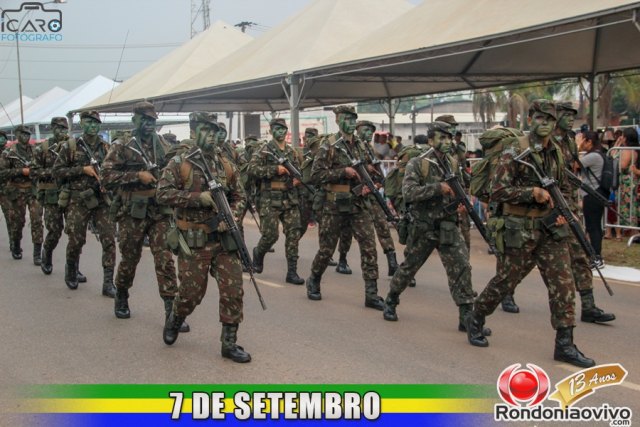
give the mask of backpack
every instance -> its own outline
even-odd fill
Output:
[[[474,164],[472,168],[470,186],[470,193],[485,203],[488,202],[491,192],[491,184],[494,173],[502,152],[506,148],[525,135],[520,130],[512,128],[502,127],[485,131],[479,138],[480,143],[483,149],[483,158]]]
[[[415,146],[406,146],[398,154],[398,160],[397,164],[386,176],[384,182],[384,190],[385,196],[389,197],[392,201],[392,203],[398,207],[399,201],[398,199],[402,198],[402,186],[406,165],[409,161],[411,159],[421,154],[425,150]]]
[[[588,167],[587,170],[589,172],[599,185],[598,190],[607,196],[613,191],[617,190],[618,186],[618,163],[610,156],[600,151],[597,152],[602,156],[603,160],[602,172],[599,180]]]

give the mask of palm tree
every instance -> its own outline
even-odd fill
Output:
[[[492,122],[495,120],[496,106],[496,98],[494,92],[483,89],[474,92],[472,98],[472,109],[476,122],[479,118],[482,123],[483,128],[486,129],[491,126]]]

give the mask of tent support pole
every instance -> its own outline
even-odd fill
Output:
[[[290,108],[290,121],[291,143],[293,147],[299,147],[300,145],[299,134],[300,136],[299,127],[299,106],[304,94],[305,83],[304,76],[302,79],[302,84],[300,87],[300,77],[295,75],[289,75],[282,83],[283,90],[289,102]],[[286,86],[290,87],[288,92]]]
[[[589,103],[590,107],[589,112],[589,126],[591,130],[595,130],[595,121],[597,116],[596,109],[597,108],[595,92],[596,77],[594,73],[589,76]]]

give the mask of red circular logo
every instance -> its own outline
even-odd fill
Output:
[[[509,404],[515,406],[535,406],[541,403],[547,396],[549,392],[549,378],[545,371],[536,365],[532,364],[527,364],[527,369],[519,369],[521,364],[515,364],[506,368],[500,375],[497,382],[497,386],[499,394],[504,401]]]

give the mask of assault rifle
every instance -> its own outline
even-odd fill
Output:
[[[591,196],[601,205],[608,208],[613,212],[617,214],[617,210],[613,207],[614,203],[605,197],[600,193],[596,190],[590,187],[585,183],[577,176],[567,168],[565,168],[565,173],[567,174],[569,181],[571,185],[584,191]]]
[[[252,201],[251,201],[248,196],[247,201],[247,208],[250,213],[260,232],[262,233],[261,225],[256,215],[256,209]]]
[[[20,161],[23,165],[24,167],[29,168],[31,167],[31,161],[29,161],[25,159],[16,152],[10,152],[10,154],[6,157],[8,158]]]
[[[249,274],[250,280],[254,286],[263,310],[266,310],[266,305],[253,275],[253,264],[247,248],[235,220],[223,188],[221,184],[215,179],[203,154],[200,148],[199,148],[184,158],[202,171],[206,178],[209,190],[211,193],[215,204],[218,210],[218,214],[227,226],[228,232],[233,239],[238,249],[238,254],[242,264]]]
[[[435,157],[440,167],[444,173],[444,180],[454,192],[454,200],[444,208],[445,212],[452,214],[457,211],[457,207],[461,204],[463,204],[467,212],[473,221],[484,240],[486,241],[489,247],[494,254],[498,253],[494,243],[490,238],[487,230],[484,224],[478,214],[474,209],[463,187],[459,177],[453,172],[447,156],[436,153]],[[425,156],[428,152],[423,154]]]
[[[155,171],[159,170],[159,166],[154,162],[152,162],[148,159],[146,155],[140,146],[138,145],[137,140],[135,140],[136,144],[137,144],[139,149],[132,147],[128,144],[123,144],[125,148],[129,149],[140,156],[142,159],[145,166],[146,170],[153,173]]]
[[[392,213],[382,195],[378,190],[367,170],[366,165],[363,160],[357,160],[349,153],[347,149],[340,147],[336,143],[334,146],[345,154],[351,163],[351,167],[355,169],[360,177],[362,184],[366,185],[374,196],[376,201],[382,209],[386,217],[387,221],[392,223],[395,225],[400,219]]]
[[[298,179],[305,188],[313,195],[315,195],[315,189],[311,186],[303,182],[303,178],[301,173],[289,160],[289,159],[284,156],[279,157],[274,153],[269,150],[264,151],[273,157],[278,163],[280,165],[286,168],[290,175],[294,178]]]
[[[78,138],[77,142],[81,145],[83,149],[90,159],[90,164],[94,169],[95,172],[98,177],[96,179],[98,183],[100,192],[105,195],[105,200],[109,206],[111,201],[108,195],[107,191],[103,186],[100,180],[99,175],[100,177],[101,168],[99,163],[94,157],[93,153],[83,140],[82,138]]]
[[[589,258],[591,266],[596,270],[608,292],[612,296],[613,292],[607,282],[598,266],[595,251],[587,239],[581,226],[571,211],[562,193],[556,180],[545,175],[543,170],[536,159],[532,156],[533,164],[524,160],[531,155],[531,149],[528,148],[519,155],[514,158],[515,161],[529,168],[533,171],[540,182],[542,187],[549,192],[553,203],[556,214],[562,215],[566,220],[571,230],[582,248]]]

